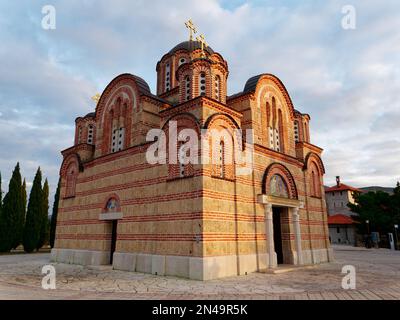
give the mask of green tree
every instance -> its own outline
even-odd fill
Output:
[[[0,252],[7,252],[16,247],[21,243],[24,220],[24,213],[22,201],[21,183],[22,185],[19,162],[17,164],[10,179],[8,192],[4,198],[0,223]]]
[[[24,215],[26,215],[26,211],[27,199],[26,186],[26,182],[25,177],[22,185],[22,198],[24,211]]]
[[[1,216],[2,200],[2,187],[1,189],[2,182],[1,171],[0,173],[0,218]]]
[[[41,224],[43,213],[43,205],[42,184],[41,186],[42,176],[41,171],[39,167],[36,173],[30,193],[27,211],[26,217],[26,221],[24,230],[23,239],[24,250],[29,253],[36,249],[40,238]]]
[[[54,245],[56,232],[57,221],[58,209],[60,194],[60,179],[58,182],[57,189],[55,194],[53,207],[51,219],[50,234],[50,245],[53,249]]]
[[[375,231],[381,234],[385,234],[389,232],[393,232],[394,224],[399,221],[400,209],[400,185],[398,184],[394,191],[394,195],[389,195],[388,193],[380,191],[354,195],[355,203],[348,205],[352,212],[357,213],[357,215],[353,217],[361,223],[358,226],[361,233],[367,233],[366,227],[367,225],[366,221],[369,220],[370,232]]]
[[[36,249],[38,250],[48,241],[49,235],[48,211],[49,209],[49,187],[47,178],[46,178],[42,191],[42,214],[40,224],[41,224],[39,241],[38,242]]]

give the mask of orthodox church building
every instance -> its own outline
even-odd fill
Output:
[[[332,260],[323,184],[324,166],[321,160],[322,149],[310,143],[309,116],[296,110],[284,85],[276,76],[266,73],[248,79],[241,92],[227,97],[228,64],[221,55],[203,42],[191,40],[178,44],[163,56],[157,64],[157,93],[153,94],[145,80],[133,74],[121,74],[111,81],[100,96],[94,112],[77,118],[74,145],[62,152],[63,160],[60,171],[61,189],[55,246],[51,253],[52,261],[86,265],[112,265],[114,269],[207,280],[259,271],[285,264],[298,265],[318,264]],[[177,134],[187,128],[199,133],[205,129],[223,130],[230,133],[217,143],[219,150],[210,155],[219,158],[209,163],[181,163],[168,160],[164,163],[149,163],[146,156],[148,149],[155,142],[145,139],[151,129],[161,129],[168,137],[171,121],[176,123]],[[250,150],[252,158],[251,170],[243,174],[236,162],[235,152],[243,153]],[[239,150],[225,151],[225,145],[240,140],[235,132],[251,130],[251,140],[244,135]],[[172,142],[167,138],[168,149]]]

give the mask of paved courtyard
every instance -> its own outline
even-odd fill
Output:
[[[193,299],[197,300],[208,299],[331,299],[349,300],[370,299],[385,299],[400,300],[400,251],[395,252],[384,249],[369,249],[340,246],[335,246],[334,251],[336,262],[329,264],[325,264],[278,274],[260,273],[203,282],[191,280],[112,270],[108,267],[86,267],[63,264],[54,264],[57,273],[56,280],[57,290],[45,290],[41,288],[42,276],[41,272],[43,265],[49,264],[49,254],[40,253],[34,254],[0,255],[0,299],[163,299]],[[343,275],[341,271],[344,265],[353,265],[356,269],[356,290],[344,290],[341,286]]]

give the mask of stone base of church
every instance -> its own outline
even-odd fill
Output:
[[[108,265],[110,262],[110,253],[102,251],[83,250],[67,249],[63,249],[53,248],[51,251],[51,261],[55,262],[71,264],[86,265]]]
[[[303,250],[302,255],[303,253],[303,264],[306,265],[310,265],[323,263],[330,262],[334,261],[333,252],[334,251],[330,248],[326,249],[322,249],[308,250]]]
[[[179,256],[157,255],[145,254],[123,253],[115,252],[114,257],[113,268],[118,270],[142,272],[165,276],[174,276],[188,278],[196,280],[208,280],[232,276],[242,275],[258,271],[266,268],[268,264],[268,254],[252,255],[203,257],[191,257]]]
[[[232,255],[228,256],[200,257],[174,256],[115,252],[113,259],[113,269],[125,271],[138,272],[164,276],[173,276],[187,278],[197,280],[209,280],[232,276],[243,275],[269,268],[269,254]],[[52,249],[51,258],[53,262],[84,265],[108,265],[110,260],[110,256],[109,252],[99,251],[64,249]],[[319,249],[317,250],[303,250],[303,259],[304,265],[310,265],[333,261],[332,249]],[[293,264],[297,265],[297,255],[294,251],[293,256]],[[276,258],[271,265],[276,266]]]

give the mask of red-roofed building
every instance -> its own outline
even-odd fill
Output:
[[[337,176],[335,186],[325,188],[325,194],[328,216],[328,224],[331,243],[335,243],[356,244],[356,238],[355,223],[351,216],[355,215],[347,205],[350,203],[354,203],[354,192],[363,192],[360,189],[341,183],[339,175]]]

